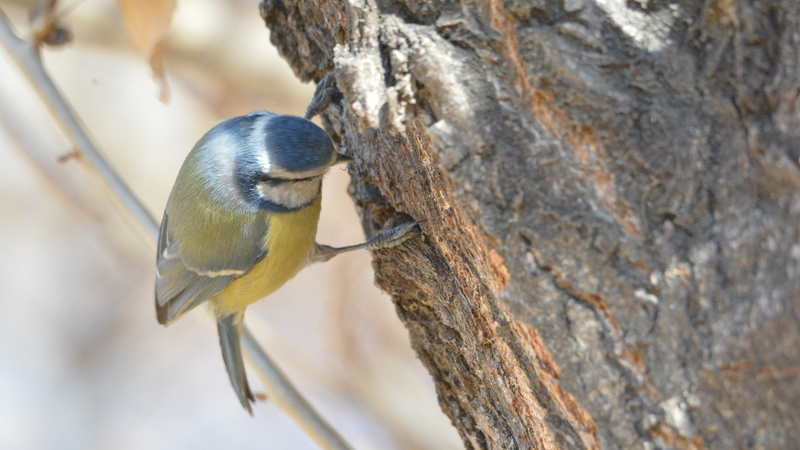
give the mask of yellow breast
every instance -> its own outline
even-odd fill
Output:
[[[210,305],[218,315],[223,316],[242,310],[247,306],[271,294],[296,275],[306,261],[315,239],[321,207],[321,196],[313,204],[296,211],[285,213],[275,213],[268,216],[268,230],[262,245],[267,251],[267,255],[245,275],[233,281],[210,301]]]

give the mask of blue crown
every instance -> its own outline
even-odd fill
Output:
[[[335,151],[332,141],[324,130],[312,122],[303,118],[289,115],[279,115],[268,120],[265,126],[266,138],[265,144],[270,156],[270,161],[290,172],[303,172],[326,166],[331,163]]]

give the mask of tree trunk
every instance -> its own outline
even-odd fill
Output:
[[[423,221],[424,238],[374,256],[379,287],[391,293],[417,354],[433,376],[441,405],[469,448],[508,449],[797,448],[800,437],[800,243],[800,7],[797,0],[493,0],[456,2],[409,0],[265,0],[260,8],[274,42],[302,80],[318,80],[333,69],[347,109],[330,108],[324,118],[327,130],[354,156],[352,194],[371,234],[400,212]]]

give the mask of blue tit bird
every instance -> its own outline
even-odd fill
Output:
[[[303,118],[260,111],[223,121],[203,136],[188,155],[179,172],[163,216],[158,244],[155,295],[158,322],[168,326],[205,301],[216,317],[223,358],[232,385],[242,405],[252,414],[251,403],[254,399],[245,374],[240,339],[245,308],[249,305],[273,293],[309,263],[327,260],[340,253],[361,248],[372,250],[396,246],[415,235],[413,223],[405,224],[374,236],[365,243],[347,247],[337,248],[315,243],[321,207],[321,186],[323,176],[332,165],[349,161],[349,157],[337,152],[328,134],[312,122]]]

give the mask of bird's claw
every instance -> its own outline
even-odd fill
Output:
[[[371,251],[396,247],[404,243],[410,239],[421,234],[421,230],[419,226],[419,221],[405,223],[374,235],[367,242],[365,248]]]
[[[337,103],[341,100],[342,95],[336,84],[336,79],[332,70],[318,83],[314,93],[303,118],[310,119],[326,110],[329,105],[333,103]]]

